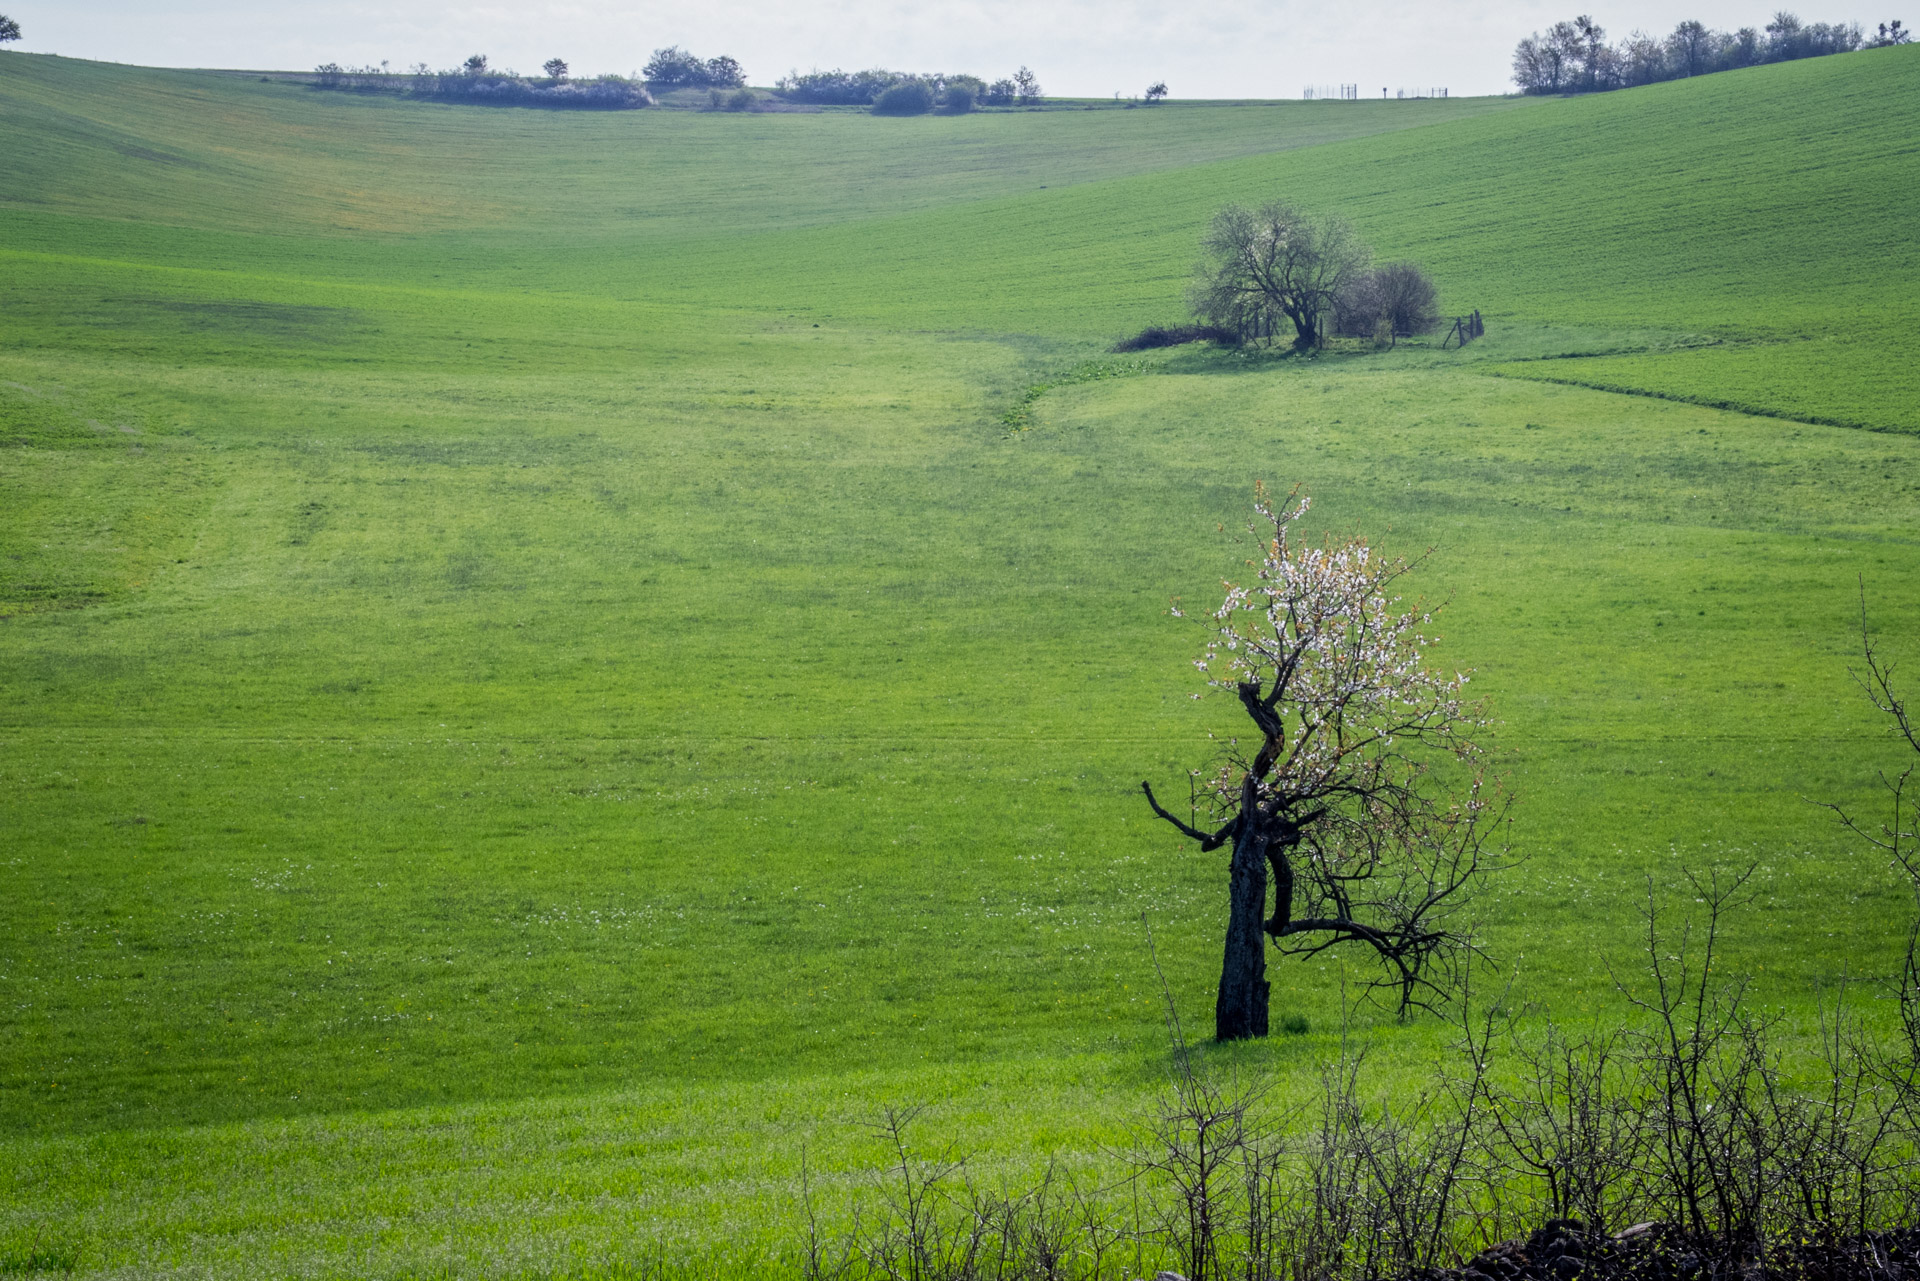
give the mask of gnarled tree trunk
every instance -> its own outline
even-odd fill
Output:
[[[1266,978],[1266,945],[1267,835],[1257,821],[1242,822],[1234,839],[1230,868],[1230,912],[1216,1006],[1216,1039],[1224,1041],[1262,1037],[1268,1035],[1269,984]],[[1256,813],[1251,779],[1243,788],[1243,814]]]

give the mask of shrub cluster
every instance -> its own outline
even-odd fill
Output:
[[[742,86],[727,94],[717,87],[710,90],[709,101],[709,109],[735,112],[748,112],[762,110],[762,100],[749,88]]]
[[[643,84],[610,74],[593,79],[543,83],[509,74],[473,76],[444,74],[427,78],[428,83],[414,89],[419,96],[474,103],[586,109],[635,109],[653,105],[653,99]]]
[[[831,71],[793,72],[776,82],[776,93],[790,101],[821,105],[870,105],[883,91],[908,78],[905,74],[879,69],[851,72],[836,69]]]
[[[1390,346],[1399,338],[1432,331],[1440,322],[1436,290],[1432,281],[1418,265],[1407,261],[1388,262],[1356,274],[1335,298],[1334,332],[1349,337],[1374,338],[1379,345]]]
[[[907,116],[926,114],[933,110],[937,100],[936,89],[926,79],[910,78],[901,80],[882,91],[873,101],[872,110],[875,115]]]
[[[925,106],[916,110],[900,110],[900,105],[922,101],[920,91],[908,89],[896,96],[881,114],[921,114],[937,109],[961,114],[978,106],[1012,106],[1039,102],[1043,91],[1035,75],[1023,65],[1013,76],[990,82],[968,74],[927,73],[914,74],[878,68],[854,72],[840,70],[791,72],[777,82],[775,92],[787,101],[819,105],[870,106],[879,108],[881,98],[891,90],[918,83],[932,95]]]
[[[640,82],[611,74],[577,81],[555,76],[542,80],[490,69],[484,56],[476,54],[461,67],[434,73],[422,64],[403,73],[389,72],[385,66],[352,68],[329,62],[316,68],[314,84],[318,89],[393,94],[422,99],[494,105],[611,110],[635,109],[651,106],[655,100]]]
[[[1802,23],[1793,13],[1782,10],[1762,30],[1749,27],[1732,32],[1713,30],[1698,21],[1682,21],[1664,38],[1637,30],[1617,45],[1608,45],[1604,29],[1584,15],[1520,40],[1513,58],[1514,82],[1529,94],[1596,92],[1727,70],[1851,51],[1866,45],[1904,43],[1906,35],[1897,21],[1870,40],[1857,24]]]
[[[964,114],[987,102],[991,87],[978,77],[964,74],[958,74],[946,78],[941,96],[941,109],[950,114]]]

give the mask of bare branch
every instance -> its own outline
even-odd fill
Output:
[[[1239,827],[1238,815],[1215,833],[1209,834],[1183,821],[1163,808],[1154,796],[1149,783],[1144,780],[1141,785],[1150,805],[1158,816],[1177,828],[1190,838],[1200,843],[1203,851],[1210,851],[1224,844]]]

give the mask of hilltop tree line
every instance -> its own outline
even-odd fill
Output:
[[[643,70],[633,74],[572,78],[568,61],[556,57],[543,64],[544,77],[524,77],[510,69],[493,68],[485,54],[474,54],[457,67],[436,71],[422,63],[396,73],[386,64],[352,67],[330,62],[316,68],[314,84],[320,89],[403,94],[420,98],[515,105],[628,109],[653,105],[655,92],[709,89],[717,106],[751,110],[757,101],[746,87],[745,69],[731,56],[704,58],[676,45],[656,50]],[[774,92],[780,98],[795,104],[866,106],[879,115],[916,115],[938,110],[958,114],[983,106],[1018,106],[1039,102],[1043,92],[1037,76],[1024,65],[1010,76],[990,82],[972,74],[910,73],[886,70],[793,72],[779,80]],[[1165,96],[1163,85],[1151,97]]]
[[[567,62],[556,57],[544,64],[545,78],[525,77],[510,69],[493,69],[486,54],[474,54],[458,67],[436,71],[423,62],[398,73],[385,64],[350,67],[331,62],[315,68],[315,87],[326,90],[400,94],[423,99],[496,105],[621,110],[653,106],[654,98],[641,78],[608,74],[590,78],[571,79]]]
[[[878,114],[922,114],[938,109],[960,114],[980,106],[1002,107],[1033,104],[1044,94],[1036,74],[1024,65],[1010,76],[989,82],[975,75],[934,72],[913,74],[877,68],[853,72],[839,70],[790,73],[778,81],[774,92],[788,101],[805,104],[871,106]]]
[[[1869,38],[1858,24],[1803,23],[1796,15],[1782,9],[1761,29],[1748,27],[1732,32],[1714,30],[1695,20],[1682,21],[1664,38],[1637,30],[1617,44],[1608,45],[1605,30],[1586,14],[1521,39],[1513,57],[1514,82],[1527,94],[1598,92],[1765,64],[1907,43],[1911,36],[1898,20],[1882,25]]]
[[[555,56],[543,64],[544,77],[524,77],[510,69],[494,68],[485,54],[473,54],[458,67],[435,71],[423,62],[396,74],[386,63],[353,68],[330,62],[316,68],[316,86],[323,89],[396,93],[422,98],[513,105],[611,109],[632,109],[654,105],[653,89],[709,88],[715,91],[745,87],[745,72],[738,61],[726,55],[704,60],[677,45],[655,50],[643,71],[627,76],[608,74],[587,78],[573,78],[568,61]]]

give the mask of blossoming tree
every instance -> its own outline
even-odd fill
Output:
[[[1141,784],[1155,813],[1207,850],[1230,846],[1230,913],[1216,1009],[1216,1035],[1221,1041],[1265,1036],[1268,1029],[1267,939],[1284,955],[1310,956],[1345,943],[1368,949],[1384,967],[1374,985],[1394,994],[1401,1015],[1446,997],[1475,946],[1460,916],[1478,883],[1503,860],[1487,843],[1502,807],[1473,734],[1486,724],[1479,707],[1463,699],[1467,675],[1436,670],[1425,659],[1432,613],[1403,607],[1393,588],[1410,565],[1380,556],[1361,538],[1302,544],[1294,531],[1310,502],[1298,489],[1278,503],[1260,486],[1254,531],[1266,544],[1252,585],[1225,584],[1224,601],[1206,620],[1211,634],[1196,665],[1211,686],[1233,693],[1254,725],[1251,756],[1233,739],[1217,772],[1193,776],[1212,813],[1212,831],[1172,814]],[[1274,887],[1272,915],[1266,909],[1269,877]]]

